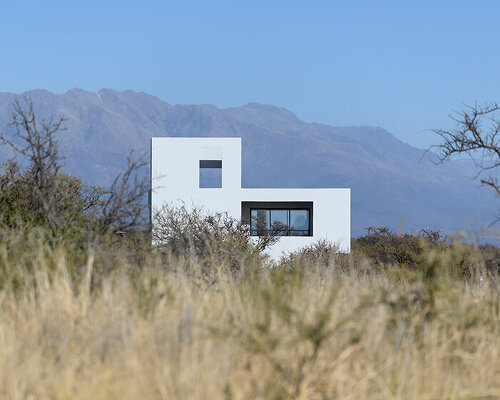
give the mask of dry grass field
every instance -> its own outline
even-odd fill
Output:
[[[500,306],[497,276],[482,274],[478,260],[476,277],[459,278],[448,272],[453,250],[428,251],[422,259],[422,268],[417,271],[395,265],[375,268],[368,259],[358,254],[333,256],[326,265],[305,260],[271,267],[261,262],[241,266],[238,272],[230,271],[223,263],[201,266],[195,259],[168,257],[153,251],[136,256],[104,246],[83,250],[70,250],[68,245],[48,246],[41,237],[32,234],[28,239],[17,237],[3,238],[0,247],[1,284],[0,295],[0,398],[12,400],[43,399],[478,399],[500,399]]]

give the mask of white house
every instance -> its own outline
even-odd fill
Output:
[[[154,137],[151,141],[151,175],[152,181],[151,208],[158,209],[165,203],[175,204],[182,200],[187,206],[194,204],[208,211],[226,212],[234,218],[259,221],[258,226],[252,226],[252,233],[257,235],[262,232],[263,226],[269,230],[275,220],[289,227],[277,243],[268,252],[274,258],[278,258],[283,251],[292,251],[323,238],[338,244],[343,251],[350,251],[350,188],[281,189],[267,188],[241,188],[241,138],[186,138]]]

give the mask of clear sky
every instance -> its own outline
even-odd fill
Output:
[[[272,1],[105,1],[0,1],[0,90],[18,93],[39,87],[61,94],[74,86],[94,92],[104,87],[119,90],[131,89],[150,93],[170,103],[210,103],[222,107],[237,106],[252,102],[274,104],[291,110],[304,120],[339,125],[370,125],[383,127],[410,144],[425,148],[436,139],[426,129],[450,126],[449,112],[474,102],[500,101],[500,1],[494,1]]]

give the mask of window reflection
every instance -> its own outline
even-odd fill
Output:
[[[290,233],[296,236],[309,236],[309,210],[290,210],[290,224],[291,228]]]
[[[264,209],[251,209],[251,234],[255,236],[262,236],[268,234],[270,227],[270,210]]]
[[[255,236],[260,236],[272,234],[283,236],[310,236],[310,209],[251,209],[251,234]]]
[[[289,210],[279,209],[270,209],[271,215],[271,228],[272,232],[276,235],[282,236],[286,236],[289,229]]]

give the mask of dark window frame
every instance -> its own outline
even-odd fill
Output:
[[[269,225],[266,230],[266,234],[273,233],[270,225],[272,222],[272,211],[287,211],[287,226],[290,227],[290,218],[291,211],[303,211],[307,212],[308,218],[308,230],[300,229],[291,229],[281,232],[278,236],[301,237],[312,237],[312,232],[311,225],[312,223],[311,218],[312,210],[309,208],[287,208],[281,207],[277,208],[269,207],[257,207],[253,208],[251,206],[249,210],[250,214],[250,226],[251,236],[262,236],[257,233],[259,228],[253,228],[252,215],[253,211],[264,211],[269,212]],[[293,234],[294,232],[296,233],[300,232],[306,234]]]
[[[199,168],[222,168],[222,160],[199,160]]]

